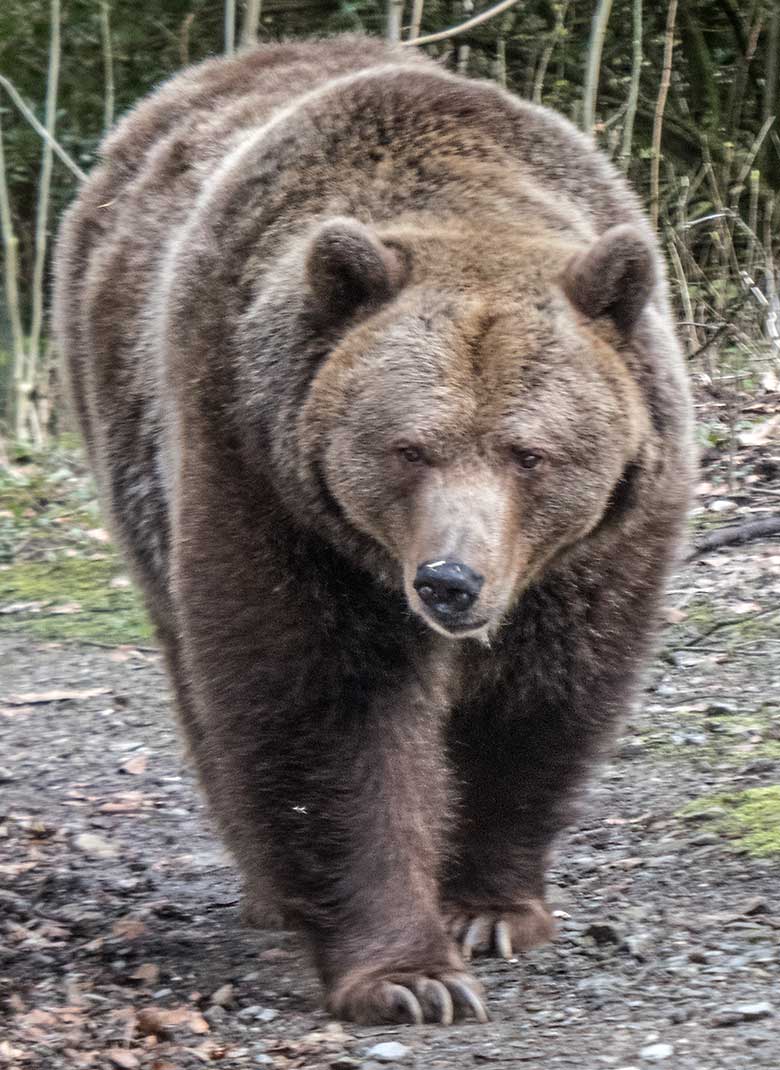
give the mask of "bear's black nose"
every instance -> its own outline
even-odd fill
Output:
[[[484,579],[465,564],[456,561],[442,560],[422,564],[418,567],[413,586],[421,600],[432,613],[443,623],[455,621],[469,610],[478,598]]]

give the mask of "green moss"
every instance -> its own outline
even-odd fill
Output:
[[[136,593],[128,586],[111,586],[111,581],[123,573],[121,562],[111,554],[97,558],[60,557],[50,562],[24,562],[0,568],[0,606],[21,603],[40,603],[38,610],[23,610],[0,617],[0,631],[25,632],[46,639],[90,640],[110,644],[146,642],[151,638],[150,625]],[[56,612],[61,607],[65,607],[66,612]]]
[[[689,804],[679,812],[679,816],[691,818],[705,811],[714,817],[707,827],[719,831],[729,838],[734,847],[756,857],[766,857],[780,854],[780,784],[766,787],[752,788],[741,792],[704,797]]]

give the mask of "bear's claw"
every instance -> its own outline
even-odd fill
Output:
[[[555,936],[556,928],[554,919],[540,899],[530,899],[511,910],[495,911],[479,911],[453,910],[449,916],[449,931],[459,944],[464,959],[469,960],[476,954],[494,954],[505,959],[513,958],[516,954],[549,941]]]
[[[458,1018],[473,1017],[477,1022],[486,1023],[489,1019],[476,982],[466,974],[450,973],[435,977],[399,975],[392,980],[367,980],[350,986],[328,1001],[329,1009],[337,1015],[364,1024],[393,1022],[420,1025],[427,1023],[450,1025]]]

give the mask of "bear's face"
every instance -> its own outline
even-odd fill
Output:
[[[397,293],[393,301],[349,332],[318,372],[301,417],[302,440],[325,488],[349,524],[381,545],[398,566],[410,608],[436,630],[452,637],[479,636],[497,628],[521,593],[561,551],[583,539],[601,523],[628,467],[637,459],[649,422],[637,390],[609,339],[611,330],[595,331],[559,287],[509,300],[476,293],[451,293],[413,283]]]

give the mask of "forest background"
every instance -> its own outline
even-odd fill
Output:
[[[303,35],[358,31],[419,43],[447,66],[477,77],[497,80],[520,95],[554,107],[588,130],[639,190],[659,228],[692,373],[700,387],[724,401],[730,426],[735,426],[745,394],[777,390],[780,359],[776,262],[780,213],[780,131],[776,119],[779,90],[780,4],[775,0],[675,0],[658,4],[631,0],[505,0],[493,16],[458,33],[443,33],[477,19],[471,0],[191,0],[4,0],[0,12],[0,220],[4,252],[0,325],[0,425],[8,438],[40,446],[67,426],[47,319],[52,241],[60,215],[96,159],[104,131],[145,93],[188,63],[253,43]]]

